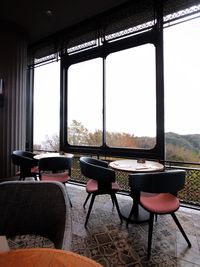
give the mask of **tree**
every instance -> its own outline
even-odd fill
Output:
[[[168,161],[193,162],[200,163],[199,143],[200,139],[200,135],[181,135],[173,133],[166,133],[166,157]],[[95,130],[95,132],[91,132],[80,122],[73,120],[71,124],[68,128],[68,142],[70,145],[83,146],[102,146],[102,130]],[[133,135],[125,133],[111,132],[106,132],[106,142],[108,146],[112,147],[137,148],[152,149],[155,145],[155,138],[149,137],[137,137]],[[51,137],[47,135],[45,140],[40,144],[34,144],[34,150],[59,151],[59,136],[55,134]]]
[[[74,145],[79,145],[83,146],[85,145],[89,145],[89,132],[87,128],[82,125],[82,123],[75,120],[73,120],[72,123],[68,129],[68,140],[69,144]]]
[[[131,135],[127,133],[109,132],[107,132],[106,135],[107,140],[107,144],[112,147],[120,147],[133,148],[137,147],[137,146],[134,135]]]
[[[102,144],[102,132],[101,130],[97,130],[93,133],[89,133],[88,140],[89,144],[87,145],[96,146],[101,146]]]
[[[46,140],[42,142],[42,147],[44,150],[51,151],[59,151],[59,136],[55,134],[54,135],[50,137],[47,134],[46,136]]]

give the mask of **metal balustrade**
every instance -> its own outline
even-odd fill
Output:
[[[190,204],[196,205],[200,207],[200,165],[199,163],[199,168],[197,168],[198,164],[194,163],[188,163],[174,162],[166,161],[165,164],[166,168],[176,168],[185,169],[186,171],[186,181],[184,189],[179,194],[180,199],[185,203]],[[79,157],[75,156],[73,160],[72,169],[72,173],[71,177],[72,181],[85,184],[87,180],[84,176],[81,175],[79,164]],[[120,172],[116,172],[116,178],[121,188],[122,192],[129,192],[128,177],[128,173],[122,172],[118,171]],[[102,159],[106,160],[110,160],[107,158],[102,158]],[[189,167],[185,166],[187,165],[191,166]],[[195,167],[190,167],[193,165]]]
[[[200,208],[200,163],[185,162],[165,161],[165,164],[164,162],[166,168],[175,168],[182,169],[186,170],[186,181],[185,186],[183,190],[179,192],[179,197],[183,203],[194,205]],[[86,184],[87,180],[88,179],[81,175],[80,168],[79,159],[81,155],[75,154],[72,163],[71,181],[82,184]],[[120,171],[116,171],[116,179],[120,186],[121,190],[121,192],[128,193],[129,193],[128,177],[128,173],[127,173]],[[110,161],[108,162],[118,159],[115,157],[100,157],[103,160]],[[93,157],[99,157],[97,156],[93,155]],[[42,152],[40,151],[36,151],[40,153]]]

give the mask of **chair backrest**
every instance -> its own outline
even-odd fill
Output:
[[[44,172],[47,171],[56,172],[68,170],[70,176],[72,160],[72,158],[65,157],[59,156],[57,157],[51,157],[41,158],[39,161],[39,171],[40,173],[44,171]]]
[[[103,193],[109,192],[111,190],[112,186],[112,182],[115,182],[115,172],[112,170],[108,168],[108,163],[104,161],[96,159],[89,157],[81,157],[80,160],[80,166],[81,172],[86,178],[97,180],[98,184],[98,189]]]
[[[20,166],[22,165],[26,165],[31,166],[31,167],[36,166],[38,161],[37,160],[33,158],[36,154],[28,151],[18,150],[16,150],[12,152],[12,156],[11,154],[13,164]]]
[[[28,151],[18,150],[14,150],[16,151],[13,151],[11,156],[13,164],[19,166],[20,168],[20,176],[24,178],[25,177],[31,176],[31,168],[38,165],[38,160],[37,160],[33,158],[36,154],[33,153]]]
[[[175,193],[183,189],[185,182],[185,171],[176,169],[177,170],[167,170],[160,172],[140,173],[134,174],[130,174],[129,177],[129,186],[135,190],[153,193]]]
[[[64,187],[61,183],[53,182],[35,182],[17,181],[15,182],[8,182],[0,183],[0,235],[12,236],[30,234],[40,235],[48,238],[54,242],[56,248],[62,248],[65,229],[66,219],[71,220],[70,211],[71,210],[68,198],[66,196],[67,193]]]

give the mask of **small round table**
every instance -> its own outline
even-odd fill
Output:
[[[74,156],[73,154],[69,153],[60,153],[49,152],[40,154],[34,156],[34,159],[39,160],[43,158],[54,157],[62,157],[73,158]]]
[[[39,248],[34,249],[21,249],[5,252],[0,253],[0,266],[5,267],[17,267],[15,266],[24,267],[79,267],[104,267],[93,260],[75,253],[67,251],[57,249]]]
[[[151,172],[160,171],[164,170],[164,165],[158,162],[154,161],[138,160],[123,159],[121,160],[117,160],[110,163],[109,166],[110,167],[116,170],[121,171],[133,173],[136,172]]]
[[[160,163],[155,161],[137,160],[125,159],[121,159],[123,160],[117,160],[110,163],[109,166],[110,167],[115,170],[130,173],[136,173],[141,172],[139,173],[149,172],[153,172],[160,171],[164,170],[164,165]],[[134,212],[132,217],[130,221],[132,223],[138,223],[147,222],[149,219],[149,213],[145,210],[139,205],[140,193],[139,191],[131,189],[131,195],[133,200],[133,204],[132,205],[128,204],[126,206],[122,207],[121,212],[122,217],[126,220],[128,220],[130,212],[131,212],[131,206],[133,206]]]

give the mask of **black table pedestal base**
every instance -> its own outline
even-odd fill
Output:
[[[138,214],[134,214],[134,212],[129,222],[130,223],[144,223],[149,221],[149,212],[148,212],[139,205],[138,210]],[[130,205],[128,205],[121,208],[121,214],[124,220],[127,221],[128,221],[128,219],[132,206]]]

